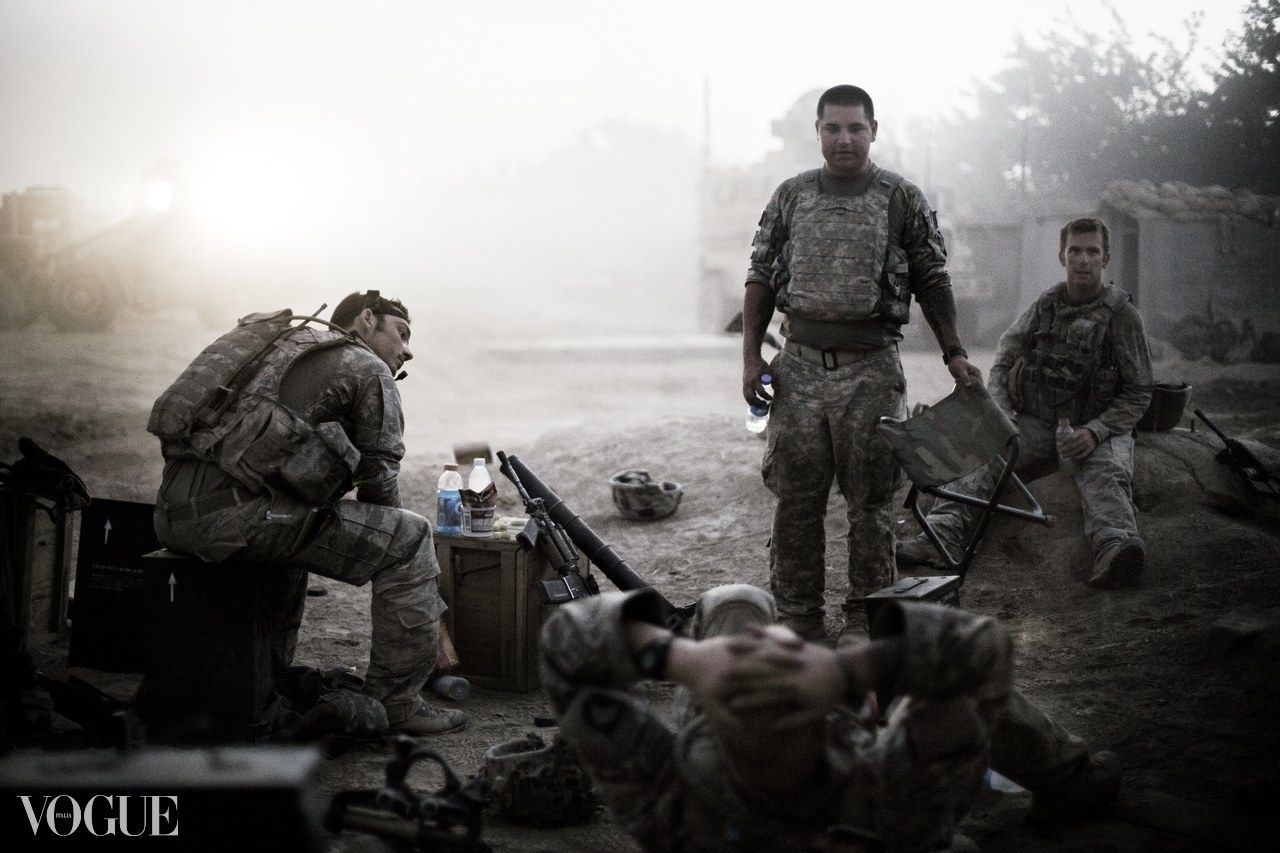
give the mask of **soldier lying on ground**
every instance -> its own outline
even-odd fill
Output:
[[[891,602],[877,616],[874,641],[836,650],[804,640],[776,622],[775,603],[766,592],[746,584],[714,588],[700,598],[692,624],[693,639],[678,637],[659,625],[656,597],[646,590],[593,596],[558,607],[542,632],[542,680],[559,716],[562,735],[574,746],[620,825],[648,850],[921,850],[964,849],[955,826],[971,806],[989,766],[1034,792],[1033,815],[1040,820],[1060,820],[1099,810],[1119,795],[1120,765],[1114,754],[1091,752],[1012,688],[1012,648],[1007,634],[995,620],[936,605]],[[676,681],[674,727],[633,688],[643,677]],[[887,724],[877,726],[872,695],[893,699]]]

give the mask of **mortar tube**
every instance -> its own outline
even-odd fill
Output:
[[[650,584],[642,578],[606,543],[554,492],[545,484],[514,455],[505,453],[505,460],[531,497],[542,499],[549,517],[561,526],[574,544],[619,590],[628,591],[650,588]],[[676,607],[660,595],[663,605],[663,622],[671,623],[673,617],[679,622],[681,617]]]

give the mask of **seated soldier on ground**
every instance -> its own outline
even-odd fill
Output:
[[[1012,651],[1009,637],[996,620],[937,605],[890,601],[876,616],[874,641],[833,651],[778,625],[772,597],[754,586],[734,585],[714,588],[699,599],[690,640],[660,627],[658,601],[652,590],[591,596],[558,607],[542,631],[542,679],[558,715],[563,736],[576,750],[621,826],[649,850],[860,850],[913,851],[963,849],[965,841],[955,828],[972,804],[989,766],[1034,792],[1033,815],[1048,822],[1100,811],[1118,796],[1120,764],[1111,753],[1090,754],[1083,741],[1065,731],[1012,688]],[[677,682],[673,727],[633,687],[644,677]],[[875,726],[874,695],[893,699],[887,725]]]
[[[1131,488],[1134,459],[1133,429],[1150,404],[1153,386],[1150,356],[1141,316],[1126,292],[1102,281],[1109,258],[1109,232],[1100,219],[1074,219],[1061,228],[1059,261],[1066,270],[1067,280],[1045,291],[1001,337],[987,384],[993,399],[1014,419],[1022,440],[1016,471],[1020,476],[1054,470],[1061,460],[1071,471],[1081,495],[1085,533],[1094,551],[1094,565],[1087,584],[1105,590],[1131,584],[1144,568],[1147,548],[1138,534]],[[968,537],[981,510],[959,502],[943,500],[935,504],[927,519],[947,549],[957,553]],[[943,564],[933,544],[922,534],[898,543],[896,553],[899,565]],[[999,463],[994,463],[953,484],[952,489],[969,494],[990,494]],[[1059,443],[1054,433],[1061,422],[1074,429],[1069,438]]]

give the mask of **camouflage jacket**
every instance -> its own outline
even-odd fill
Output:
[[[400,463],[405,453],[403,408],[400,393],[389,367],[359,339],[356,345],[318,352],[298,364],[284,382],[281,398],[313,424],[337,421],[361,455],[351,481],[359,501],[394,507],[401,507],[399,484]]]
[[[846,849],[830,845],[833,837],[871,841],[867,849],[927,849],[935,838],[949,836],[956,816],[954,806],[919,800],[914,793],[930,787],[911,776],[911,748],[903,729],[891,725],[878,735],[861,729],[856,735],[832,726],[824,753],[824,769],[812,783],[785,796],[763,796],[728,770],[720,745],[704,715],[690,705],[682,688],[677,691],[676,728],[670,726],[671,715],[652,707],[637,686],[641,679],[627,646],[623,626],[626,619],[661,621],[653,590],[626,593],[610,592],[558,606],[544,626],[541,638],[542,683],[560,718],[561,734],[574,746],[620,825],[649,850],[798,850]],[[964,695],[978,702],[1000,702],[1012,688],[1012,647],[1006,632],[995,620],[936,605],[891,603],[901,609],[895,622],[903,642],[903,664],[894,689],[899,695],[941,700]],[[939,730],[931,734],[946,739],[951,733]]]
[[[357,336],[305,327],[287,328],[288,312],[253,317],[206,348],[156,402],[147,428],[160,437],[165,460],[194,459],[213,464],[253,491],[284,489],[317,504],[337,497],[354,486],[361,501],[399,507],[398,473],[404,451],[401,401],[388,367]],[[255,337],[274,341],[258,362],[243,361],[251,377],[230,406],[213,422],[200,421],[203,402],[244,357],[256,350]]]
[[[909,181],[901,180],[891,194],[887,217],[877,223],[877,246],[885,246],[885,256],[879,259],[883,264],[891,260],[905,262],[907,288],[917,297],[937,287],[950,287],[950,278],[946,268],[945,245],[934,214],[920,189]],[[751,259],[746,280],[768,286],[776,291],[786,276],[785,262],[792,236],[793,217],[802,194],[801,175],[786,180],[778,186],[763,212],[753,243]],[[872,163],[872,181],[887,173]],[[823,170],[819,182],[832,180]]]
[[[993,397],[1007,413],[1015,411],[1008,385],[1016,363],[1023,359],[1022,380],[1023,412],[1050,422],[1065,416],[1076,426],[1087,426],[1100,441],[1131,432],[1150,404],[1153,382],[1150,354],[1140,314],[1122,289],[1107,284],[1092,302],[1076,305],[1067,300],[1065,284],[1059,283],[1039,297],[1001,336],[987,385]],[[1054,371],[1040,362],[1058,363],[1062,381],[1055,381]]]

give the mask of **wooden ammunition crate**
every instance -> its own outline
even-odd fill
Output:
[[[28,643],[39,645],[49,642],[66,628],[71,570],[72,513],[46,509],[48,503],[17,492],[0,491],[0,582],[0,607],[6,622],[19,630],[19,648],[26,648]]]
[[[441,571],[439,582],[441,594],[448,607],[443,618],[461,662],[455,672],[482,688],[521,693],[539,688],[538,653],[540,628],[554,605],[546,604],[540,581],[558,576],[540,553],[522,551],[515,541],[447,535],[436,535],[435,548]],[[579,569],[584,576],[590,571],[585,558],[580,558]]]

